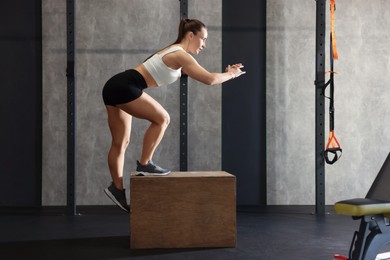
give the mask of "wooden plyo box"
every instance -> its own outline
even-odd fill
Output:
[[[166,176],[139,176],[131,175],[130,182],[130,205],[131,209],[130,220],[130,249],[161,248],[195,248],[218,247],[236,247],[236,177],[226,172],[174,172]]]

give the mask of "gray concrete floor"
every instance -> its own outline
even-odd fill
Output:
[[[330,206],[327,215],[321,216],[313,214],[314,206],[270,206],[262,209],[250,207],[239,207],[237,213],[237,248],[175,249],[129,250],[129,236],[130,232],[129,215],[114,207],[79,207],[77,211],[81,216],[65,216],[63,208],[20,209],[0,208],[0,259],[134,259],[191,259],[198,260],[219,259],[223,260],[236,259],[276,260],[281,259],[299,260],[304,259],[317,260],[332,260],[335,253],[347,255],[354,231],[358,229],[359,222],[347,216],[334,215]]]

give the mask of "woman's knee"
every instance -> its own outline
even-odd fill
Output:
[[[170,121],[170,116],[166,110],[162,111],[155,116],[153,120],[149,120],[153,123],[163,127],[164,128],[165,128],[169,125]]]
[[[167,127],[168,127],[168,126],[170,123],[170,115],[165,111],[161,116],[161,121],[160,121],[162,126]]]
[[[130,139],[128,138],[121,140],[112,140],[112,149],[114,149],[119,153],[124,153],[126,150],[130,142]]]
[[[164,123],[167,127],[170,123],[170,115],[166,112],[164,116]]]

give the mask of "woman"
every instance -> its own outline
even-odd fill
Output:
[[[180,78],[182,72],[194,79],[208,85],[220,84],[246,73],[241,70],[242,64],[229,65],[223,73],[212,73],[202,68],[189,53],[196,55],[206,47],[207,34],[207,28],[201,21],[194,19],[185,19],[180,22],[178,37],[174,43],[148,58],[145,62],[130,70],[125,71],[114,76],[106,83],[103,89],[103,98],[108,114],[108,122],[112,138],[112,144],[108,156],[108,163],[113,183],[104,191],[123,211],[130,212],[123,187],[123,173],[125,152],[130,140],[132,117],[148,120],[151,124],[145,132],[141,157],[137,164],[137,173],[144,175],[167,175],[170,171],[155,164],[152,159],[155,150],[159,144],[170,121],[169,115],[163,107],[142,89],[170,84]]]

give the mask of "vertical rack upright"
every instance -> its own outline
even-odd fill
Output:
[[[188,171],[188,75],[183,74],[180,79],[180,137],[180,171]],[[188,17],[188,0],[180,0],[180,19],[184,19]]]
[[[75,5],[74,0],[66,0],[66,19],[67,41],[67,67],[66,71],[67,83],[67,198],[66,215],[76,215],[76,211],[75,180],[75,132],[75,64]]]
[[[325,134],[325,98],[323,92],[323,87],[325,84],[325,46],[326,14],[326,0],[316,0],[316,44],[315,85],[315,184],[316,189],[315,204],[316,202],[315,209],[316,214],[321,215],[325,214],[325,161],[324,156]]]

